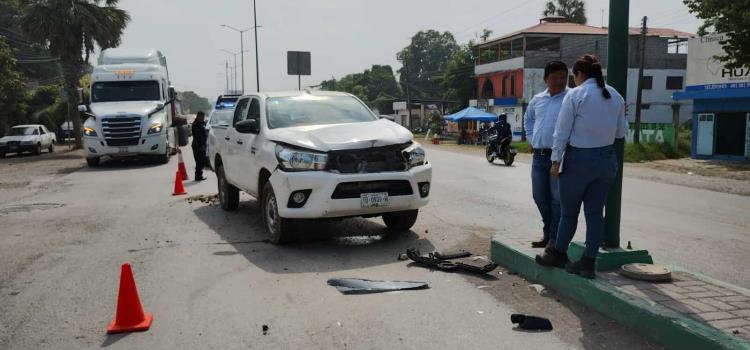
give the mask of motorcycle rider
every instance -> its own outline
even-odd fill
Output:
[[[512,139],[512,133],[511,128],[507,120],[507,114],[503,113],[498,116],[498,122],[489,129],[490,132],[494,130],[497,134],[497,139],[493,142],[491,144],[493,150],[497,150],[498,143],[504,148],[510,144]],[[496,154],[496,156],[501,156],[500,154]]]

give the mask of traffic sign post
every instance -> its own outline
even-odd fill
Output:
[[[288,51],[287,53],[288,75],[298,75],[298,89],[301,90],[301,75],[311,75],[311,53],[302,51]]]

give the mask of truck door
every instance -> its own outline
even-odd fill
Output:
[[[257,151],[260,147],[256,144],[258,139],[257,134],[251,133],[242,134],[238,133],[233,143],[238,147],[236,166],[242,173],[238,178],[239,184],[243,189],[253,195],[258,193],[257,185],[259,173],[259,164],[257,158]],[[245,119],[254,120],[260,125],[260,100],[254,97],[250,99],[248,111]]]
[[[223,165],[225,173],[230,182],[235,185],[241,186],[241,181],[239,178],[245,173],[238,167],[239,155],[243,141],[239,138],[241,134],[236,131],[235,126],[238,122],[245,120],[247,117],[250,102],[250,98],[245,98],[238,101],[231,124],[224,135],[223,140],[219,140],[221,145],[220,153],[223,159]]]
[[[714,113],[706,113],[704,114],[698,114],[697,145],[696,154],[701,155],[713,155],[714,149]]]

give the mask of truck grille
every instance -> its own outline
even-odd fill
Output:
[[[331,151],[329,153],[328,169],[342,173],[369,173],[386,172],[403,171],[407,169],[405,157],[402,152],[410,144],[398,144],[388,146],[363,149]]]
[[[360,195],[364,193],[372,193],[387,192],[391,196],[413,195],[413,191],[410,182],[406,180],[384,180],[382,181],[346,182],[338,184],[331,197],[333,199],[341,199],[360,198]]]
[[[127,146],[138,145],[141,134],[141,118],[138,116],[119,116],[115,117],[102,119],[102,126],[103,136],[106,142],[110,146]]]

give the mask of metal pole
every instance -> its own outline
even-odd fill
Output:
[[[298,90],[301,91],[301,75],[298,75]]]
[[[229,94],[229,71],[228,60],[225,60],[225,64],[226,82],[226,94]]]
[[[259,70],[258,53],[258,49],[257,28],[258,28],[257,23],[256,2],[257,1],[253,0],[253,4],[254,24],[255,48],[256,64],[256,88],[257,92],[260,92],[259,81]]]
[[[609,0],[609,15],[607,75],[609,85],[613,86],[622,96],[627,97],[627,78],[629,38],[628,28],[629,10],[629,0]],[[622,190],[624,146],[624,138],[615,139],[615,146],[619,167],[618,172],[607,199],[605,209],[605,228],[603,244],[605,248],[618,248],[620,244],[620,222]]]
[[[233,92],[236,93],[237,89],[237,64],[236,57],[237,59],[237,54],[234,54],[234,81]]]
[[[639,48],[639,67],[637,91],[636,102],[636,108],[634,128],[634,137],[633,141],[636,145],[640,143],[641,124],[642,102],[643,78],[645,62],[645,48],[646,44],[647,22],[648,18],[645,15],[642,20],[642,24]]]
[[[244,96],[245,88],[245,83],[244,79],[245,75],[244,68],[244,46],[243,31],[240,31],[241,43],[241,71],[242,93]]]

